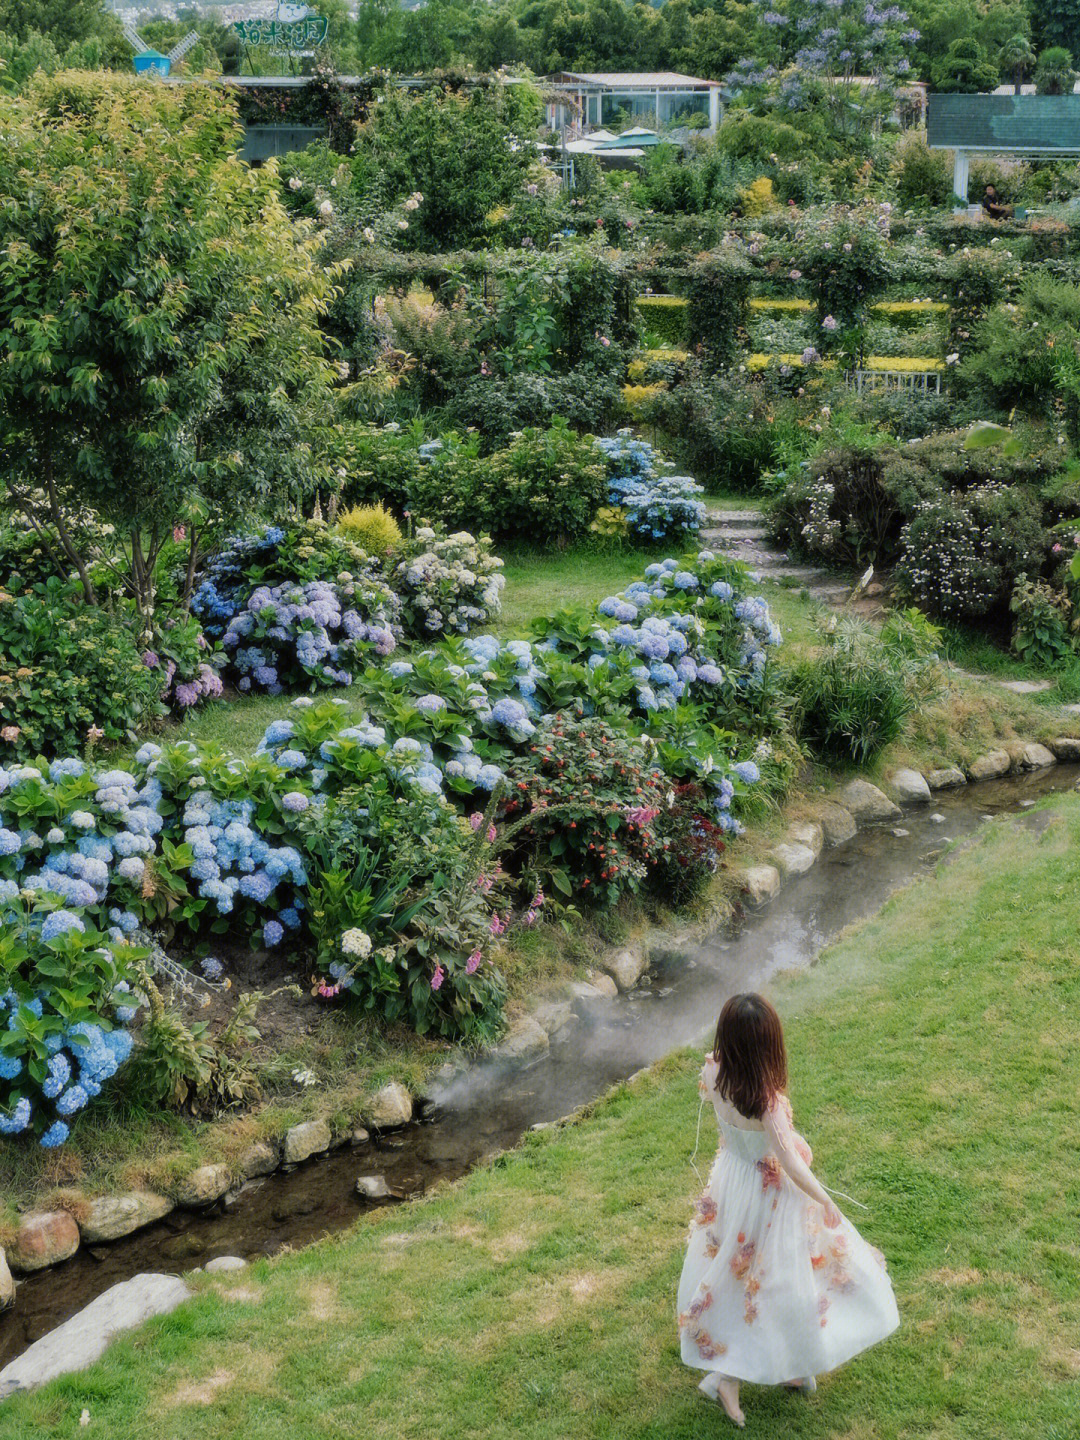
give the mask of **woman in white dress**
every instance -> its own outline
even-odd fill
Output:
[[[698,1201],[677,1296],[682,1358],[687,1365],[708,1372],[698,1387],[742,1428],[738,1382],[786,1385],[812,1393],[816,1376],[831,1370],[892,1333],[900,1322],[883,1255],[865,1242],[811,1172],[811,1150],[793,1128],[791,1108],[786,1096],[787,1064],[781,1021],[771,1003],[756,994],[732,996],[720,1013],[714,1047],[701,1072],[700,1090],[714,1105],[720,1132],[720,1147],[706,1187]]]

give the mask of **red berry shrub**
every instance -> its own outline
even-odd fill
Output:
[[[522,755],[509,767],[506,818],[513,821],[528,815],[538,817],[520,831],[523,857],[561,895],[614,904],[623,892],[639,890],[666,847],[654,823],[668,804],[668,783],[660,770],[648,760],[642,744],[599,719],[560,710],[544,720]],[[542,816],[546,808],[554,811],[550,817]]]

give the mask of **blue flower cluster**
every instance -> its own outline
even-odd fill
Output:
[[[221,644],[231,655],[239,690],[261,689],[273,694],[314,683],[325,685],[350,685],[355,671],[363,668],[368,653],[382,658],[394,653],[400,633],[396,598],[386,585],[366,579],[358,582],[343,577],[336,582],[316,581],[256,587],[227,625]]]
[[[138,919],[128,907],[142,889],[147,857],[154,854],[164,822],[159,810],[162,788],[151,774],[141,780],[127,770],[92,771],[82,759],[69,757],[53,761],[46,771],[35,766],[0,768],[0,909],[22,890],[56,896],[76,911],[90,915],[116,941],[135,928]],[[55,915],[49,924],[60,924]]]
[[[200,583],[192,595],[191,611],[202,623],[204,631],[209,638],[219,639],[240,607],[242,593],[251,588],[246,579],[246,571],[253,566],[265,566],[274,558],[285,533],[280,527],[270,526],[252,535],[234,536],[204,566]]]
[[[633,436],[632,431],[625,429],[597,441],[608,465],[608,499],[610,504],[622,507],[630,530],[649,543],[685,539],[699,531],[705,515],[705,505],[695,497],[704,493],[704,488],[689,477],[660,473],[671,466],[660,458],[650,444]]]
[[[17,930],[28,958],[12,976],[13,985],[0,996],[0,1135],[12,1136],[36,1129],[41,1147],[52,1148],[67,1140],[71,1120],[130,1057],[133,1039],[125,1027],[137,1014],[136,997],[125,980],[114,983],[119,965],[98,995],[99,1015],[111,1012],[113,1021],[72,1020],[72,996],[66,988],[43,979],[35,961],[38,954],[76,945],[72,963],[77,963],[80,948],[101,947],[101,937],[73,913],[38,901],[16,912],[9,902],[0,913],[4,925]],[[113,944],[108,952],[120,961],[124,946]],[[76,1012],[86,1013],[82,1000],[75,998]]]
[[[504,776],[501,767],[482,761],[468,736],[452,731],[438,755],[430,742],[403,735],[391,740],[385,727],[367,719],[324,707],[314,714],[311,726],[288,720],[276,720],[267,727],[256,753],[270,756],[295,779],[307,780],[315,794],[304,797],[314,805],[346,786],[355,784],[357,759],[364,754],[377,757],[397,784],[415,796],[447,803],[447,781],[454,790],[493,789]],[[293,705],[304,710],[302,697]]]

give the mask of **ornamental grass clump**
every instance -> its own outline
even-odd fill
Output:
[[[339,517],[336,524],[336,531],[362,547],[369,555],[384,557],[399,549],[402,542],[402,532],[397,522],[381,502],[373,505],[356,506]]]
[[[824,637],[823,650],[795,665],[789,677],[796,699],[795,730],[817,758],[866,764],[901,734],[905,721],[915,710],[921,698],[924,667],[882,644],[877,634],[863,623],[846,618]]]

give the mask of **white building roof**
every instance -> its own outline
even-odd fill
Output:
[[[619,90],[652,90],[668,88],[681,89],[692,87],[722,88],[719,82],[697,78],[675,72],[577,72],[564,70],[545,77],[550,83],[575,82],[588,86]]]

